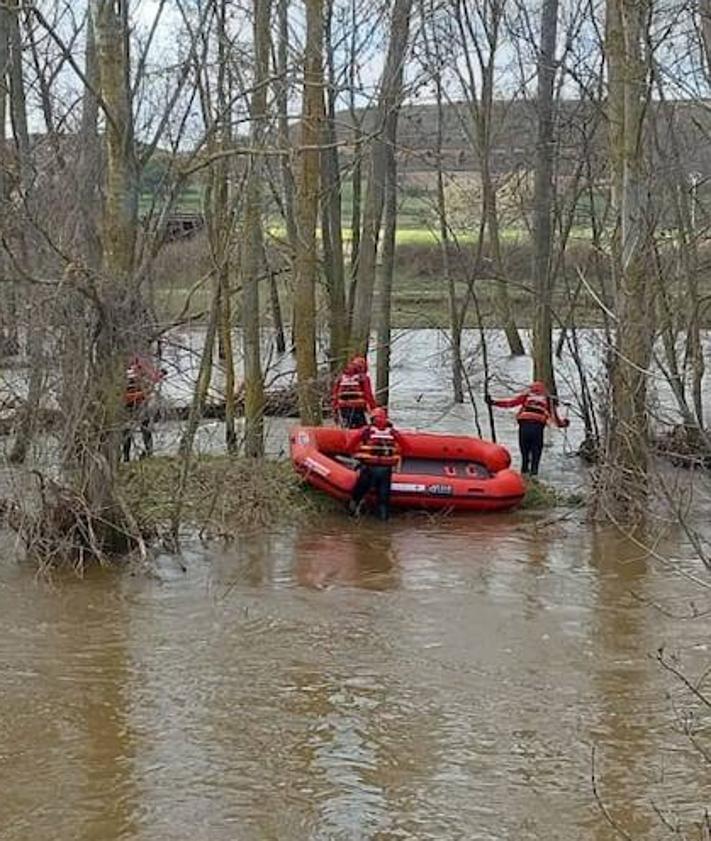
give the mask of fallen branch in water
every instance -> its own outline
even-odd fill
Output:
[[[593,744],[591,755],[591,780],[593,795],[597,805],[606,821],[610,826],[619,836],[627,841],[634,841],[631,835],[622,828],[612,816],[609,810],[602,799],[598,790],[596,771],[596,746]]]
[[[284,386],[265,393],[264,416],[295,418],[299,415],[297,392],[295,386]],[[51,431],[62,427],[65,417],[61,410],[50,408],[40,408],[35,415],[36,430]],[[162,421],[187,421],[191,406],[163,404],[157,409],[157,418]],[[4,417],[0,417],[0,436],[12,435],[22,416],[23,404],[16,402],[11,410],[7,411]],[[212,420],[225,420],[225,401],[211,401],[205,405],[201,414],[201,419]],[[241,390],[236,395],[236,412],[239,417],[244,414],[244,396]],[[324,394],[323,413],[327,415],[330,411],[330,404],[326,398],[327,387],[324,385]]]
[[[117,558],[124,558],[134,550],[138,550],[141,560],[146,561],[148,556],[145,539],[136,519],[122,497],[114,510],[99,512],[92,510],[83,494],[77,489],[61,484],[37,471],[31,471],[38,481],[38,496],[24,495],[21,503],[13,499],[0,499],[0,517],[18,535],[28,556],[36,561],[41,571],[67,566],[81,576],[87,566],[95,564],[105,565]]]

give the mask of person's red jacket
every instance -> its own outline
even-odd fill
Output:
[[[526,390],[510,398],[491,399],[491,404],[496,407],[505,408],[521,407],[517,415],[517,421],[533,421],[545,424],[551,421],[558,427],[567,427],[569,423],[568,419],[561,419],[557,411],[556,403],[540,384],[535,383]]]
[[[166,377],[167,372],[163,369],[158,369],[148,359],[135,355],[131,360],[126,371],[126,386],[124,392],[124,403],[128,406],[136,406],[143,403],[156,384]]]
[[[348,440],[347,451],[355,455],[362,464],[393,467],[399,463],[403,454],[404,438],[389,422],[382,425],[371,424],[359,430]],[[388,443],[381,439],[385,436],[390,439]]]
[[[344,378],[357,378],[363,397],[363,407],[371,411],[378,405],[374,395],[370,378],[367,373],[352,373],[346,370],[335,380],[332,390],[331,400],[334,413],[340,409],[353,406],[354,404],[350,402],[344,402],[341,397],[344,382]]]

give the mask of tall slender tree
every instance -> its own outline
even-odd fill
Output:
[[[556,71],[555,56],[558,16],[558,0],[543,0],[541,11],[540,43],[538,59],[538,90],[536,104],[538,127],[536,151],[533,209],[533,247],[534,251],[533,270],[534,292],[533,353],[533,367],[534,379],[544,381],[550,390],[555,391],[552,346],[552,304],[554,275],[552,258],[554,185],[553,180],[554,140],[554,88]]]
[[[381,80],[376,116],[376,132],[371,144],[368,160],[368,181],[361,242],[359,250],[357,276],[350,342],[351,348],[362,353],[367,350],[371,326],[372,308],[378,246],[382,221],[387,173],[387,144],[395,142],[399,114],[402,102],[404,65],[408,48],[412,0],[394,0],[391,19],[389,47]]]
[[[250,136],[251,153],[249,159],[243,226],[241,269],[243,304],[242,310],[243,328],[245,414],[245,451],[248,456],[257,457],[263,455],[264,445],[263,433],[264,389],[261,356],[260,307],[259,278],[264,269],[263,260],[262,194],[263,150],[267,127],[267,97],[269,77],[269,63],[271,0],[254,0],[254,16],[253,37],[255,53],[254,82],[250,106],[251,129]]]
[[[323,0],[306,0],[306,41],[304,55],[304,83],[302,112],[300,161],[297,190],[297,244],[295,298],[294,305],[296,356],[300,415],[303,423],[313,425],[320,422],[320,396],[318,386],[316,348],[316,284],[318,269],[316,231],[319,204],[320,164],[319,144],[323,136]]]
[[[604,468],[600,473],[600,499],[606,512],[615,519],[629,519],[639,516],[645,504],[648,470],[648,381],[654,333],[650,272],[650,234],[647,202],[648,188],[644,141],[649,90],[648,57],[645,51],[649,33],[649,8],[646,0],[608,0],[606,55],[609,69],[609,100],[610,154],[618,235],[613,242],[613,261],[618,272],[616,294],[616,334],[610,373],[612,401],[605,448]]]
[[[342,230],[341,187],[340,165],[337,144],[336,119],[337,80],[332,27],[333,11],[333,0],[326,0],[324,19],[324,42],[328,72],[328,80],[326,102],[326,114],[323,124],[323,146],[321,162],[322,180],[322,236],[324,256],[324,268],[327,282],[329,305],[329,358],[332,370],[337,371],[343,364],[347,341],[348,323],[346,305],[344,254]]]

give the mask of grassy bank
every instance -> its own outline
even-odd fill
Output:
[[[316,494],[302,484],[287,461],[258,461],[220,456],[200,456],[192,460],[185,489],[182,517],[184,525],[221,535],[315,518],[331,510],[339,510],[340,506],[325,496]],[[181,479],[182,463],[177,457],[156,457],[148,460],[133,462],[123,467],[121,477],[124,494],[143,531],[150,533],[158,531],[169,521],[174,512]]]
[[[225,536],[249,530],[315,520],[327,513],[346,513],[340,503],[305,486],[294,473],[290,462],[269,460],[259,461],[223,456],[202,456],[193,460],[188,476],[184,499],[183,521],[186,526],[205,531],[216,536]],[[143,531],[148,534],[159,532],[173,515],[181,473],[181,463],[176,457],[157,457],[128,464],[122,469],[122,483],[125,496]],[[580,505],[582,501],[578,496],[565,495],[540,482],[529,482],[522,508],[529,510],[544,510],[562,506]]]

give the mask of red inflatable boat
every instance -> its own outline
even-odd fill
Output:
[[[511,459],[507,448],[474,437],[402,431],[403,444],[400,464],[394,468],[391,489],[391,505],[403,508],[417,508],[430,510],[497,511],[509,509],[519,504],[525,493],[525,486],[520,473],[509,469]],[[349,444],[359,432],[333,427],[297,427],[290,434],[291,459],[296,470],[311,485],[343,501],[349,498],[356,480],[358,464],[349,453]]]

